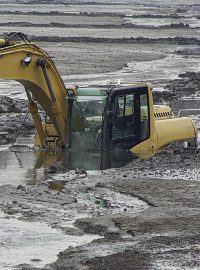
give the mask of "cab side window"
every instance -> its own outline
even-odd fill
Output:
[[[128,95],[116,96],[114,104],[114,110],[112,111],[115,111],[113,121],[112,138],[121,138],[134,135],[134,95],[132,94],[133,95]]]
[[[141,139],[142,141],[149,138],[150,134],[150,130],[149,115],[149,110],[147,94],[141,94],[140,97],[140,114],[141,132]]]

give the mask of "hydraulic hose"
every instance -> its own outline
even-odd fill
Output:
[[[49,92],[49,93],[51,97],[52,102],[55,103],[56,101],[56,100],[53,90],[48,74],[45,63],[44,59],[38,59],[37,63],[39,67],[41,67],[42,70],[44,75],[45,79]]]

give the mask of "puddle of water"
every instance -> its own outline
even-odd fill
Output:
[[[0,150],[0,185],[9,184],[16,186],[20,184],[33,184],[37,182],[40,178],[41,174],[42,171],[43,173],[43,169],[35,169],[34,166],[36,162],[36,157],[34,153],[35,152],[29,152],[17,153],[9,151],[9,149],[3,146]]]
[[[36,222],[26,222],[18,220],[14,218],[6,218],[6,216],[0,212],[0,269],[2,270],[11,269],[13,266],[24,263],[39,267],[43,267],[45,264],[50,263],[56,260],[56,254],[57,254],[70,246],[76,246],[85,244],[90,242],[99,237],[95,235],[91,235],[75,236],[65,235],[58,230],[50,228],[49,226],[44,223]]]
[[[126,22],[129,23],[136,25],[154,26],[157,27],[162,26],[166,26],[172,24],[176,24],[180,23],[189,24],[191,28],[192,27],[199,27],[200,25],[200,21],[194,17],[189,17],[181,19],[165,18],[138,18],[126,17]]]
[[[79,151],[74,151],[70,153],[70,157],[64,152],[42,151],[37,150],[35,151],[23,151],[28,147],[22,148],[23,152],[11,152],[8,146],[2,146],[0,149],[0,185],[10,184],[16,186],[22,184],[28,184],[32,185],[37,183],[44,179],[44,169],[54,164],[59,161],[61,161],[64,167],[71,171],[67,174],[66,173],[64,179],[62,173],[61,175],[57,174],[52,180],[49,184],[52,189],[62,190],[64,185],[68,181],[76,178],[80,178],[84,175],[77,174],[74,170],[77,168],[87,170],[87,174],[95,174],[105,169],[109,168],[113,168],[122,167],[135,158],[135,156],[129,152],[124,152],[116,153],[116,155],[101,155],[101,153],[95,153],[87,151],[77,152]],[[20,145],[22,141],[29,146],[32,138],[21,138]],[[18,151],[22,147],[17,147]]]
[[[147,203],[135,197],[130,196],[116,192],[106,189],[98,193],[89,193],[79,194],[77,198],[79,204],[80,203],[85,204],[89,207],[93,207],[94,206],[98,208],[106,209],[106,213],[118,214],[119,213],[125,212],[134,213],[138,212],[143,211],[148,208],[148,207]]]
[[[127,63],[127,66],[118,71],[98,74],[82,74],[76,75],[62,76],[64,82],[72,83],[76,82],[78,85],[99,84],[104,84],[111,80],[116,80],[120,79],[123,81],[129,81],[146,82],[150,82],[156,86],[154,87],[162,87],[163,90],[163,81],[167,80],[167,81],[178,78],[178,75],[187,71],[191,71],[198,72],[200,69],[199,58],[190,56],[192,57],[187,58],[181,55],[177,55],[172,52],[179,50],[181,50],[185,47],[181,46],[172,46],[168,49],[169,50],[165,49],[165,58],[157,59],[149,61],[138,61]],[[148,52],[148,47],[146,53],[151,53],[151,46]],[[138,54],[142,53],[138,49]],[[163,52],[162,50],[158,51],[162,54]]]
[[[165,58],[157,60],[133,63],[129,63],[127,67],[122,69],[123,75],[123,76],[127,77],[129,75],[126,73],[131,73],[136,78],[140,81],[164,80],[174,79],[178,78],[178,75],[184,72],[189,71],[196,71],[200,69],[199,60],[196,58],[187,58],[187,59],[183,56],[178,55],[174,55],[168,54]]]

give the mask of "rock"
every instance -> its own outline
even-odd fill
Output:
[[[20,270],[31,269],[31,265],[29,264],[23,263],[25,264],[20,264],[15,267],[15,268]]]
[[[99,200],[95,200],[95,204],[100,204],[102,202]]]
[[[51,174],[53,174],[57,172],[57,167],[53,165],[50,166],[50,167],[46,169],[46,173]]]
[[[24,186],[20,185],[18,187],[17,185],[17,190],[21,190],[25,192],[26,192],[26,188]]]
[[[87,172],[86,171],[82,169],[76,168],[75,171],[76,174],[83,174],[87,175]]]
[[[17,201],[13,201],[12,204],[16,204],[15,205],[19,203]]]
[[[43,260],[35,258],[30,260],[33,262],[41,262]]]
[[[120,229],[116,227],[112,228],[110,228],[104,233],[104,237],[111,240],[112,238],[112,240],[116,239],[120,239],[119,238],[121,234],[120,233]]]

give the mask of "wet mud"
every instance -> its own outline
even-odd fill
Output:
[[[15,139],[17,136],[18,131],[20,130],[19,134],[21,137],[24,136],[29,136],[34,133],[35,129],[30,115],[27,115],[27,101],[25,100],[17,100],[10,97],[2,96],[0,96],[0,123],[1,121],[0,128],[0,145],[12,143],[14,143]],[[21,125],[23,121],[23,125],[21,127]]]
[[[76,167],[69,171],[53,158],[50,163],[43,153],[38,160],[31,158],[35,163],[32,168],[26,166],[29,156],[21,152],[22,163],[18,155],[19,166],[9,170],[27,169],[24,179],[16,179],[18,174],[12,176],[12,180],[6,181],[7,173],[0,184],[0,213],[1,224],[7,224],[8,230],[3,231],[8,234],[7,238],[0,236],[0,255],[4,254],[5,261],[0,260],[0,268],[5,269],[79,269],[103,270],[108,269],[154,269],[159,270],[184,269],[191,270],[200,268],[199,247],[200,201],[199,197],[200,187],[199,181],[200,159],[199,149],[179,149],[175,148],[163,150],[148,160],[134,158],[120,168],[94,171],[83,169],[81,163],[76,162]],[[183,1],[181,6],[171,2],[165,5],[158,1],[141,5],[138,1],[113,4],[101,0],[76,3],[69,1],[38,1],[34,0],[7,7],[4,1],[0,1],[0,32],[20,31],[27,33],[32,39],[47,50],[50,56],[55,57],[55,61],[65,83],[73,82],[84,84],[109,80],[116,78],[132,80],[150,81],[155,86],[154,97],[156,103],[169,103],[174,96],[180,100],[178,110],[187,105],[191,108],[200,106],[193,101],[199,97],[199,26],[199,4],[193,5]],[[10,93],[0,97],[0,145],[12,142],[19,127],[26,114],[27,102],[21,99],[5,85],[2,93]],[[19,137],[27,136],[35,133],[31,118],[27,118]],[[9,258],[10,254],[5,253],[9,248],[22,251],[23,256],[16,255],[16,260]],[[16,239],[16,234],[9,234],[9,230],[17,232],[23,236]],[[15,92],[23,93],[20,87],[16,86]],[[45,248],[38,253],[39,248],[35,243]],[[43,230],[39,224],[48,225]],[[34,225],[40,226],[34,232]],[[29,235],[28,226],[33,230]],[[47,236],[42,230],[49,231]],[[54,251],[53,246],[60,247]],[[2,164],[5,158],[1,155]],[[49,236],[56,234],[54,239]],[[23,226],[20,231],[18,225]],[[77,160],[82,159],[80,154]],[[30,248],[32,253],[28,254]]]
[[[7,216],[19,215],[18,219],[30,222],[44,221],[55,228],[61,229],[65,234],[76,235],[82,235],[86,233],[98,235],[104,238],[95,240],[89,244],[76,247],[71,247],[58,254],[58,261],[42,269],[120,269],[124,267],[128,269],[168,269],[172,268],[179,269],[193,269],[192,267],[199,267],[200,262],[198,256],[199,248],[198,244],[199,238],[199,182],[189,181],[178,179],[167,179],[150,177],[136,176],[131,166],[118,170],[117,175],[113,169],[94,176],[88,176],[83,178],[79,176],[75,179],[70,179],[62,192],[48,189],[45,183],[31,187],[20,186],[16,187],[10,186],[3,186],[0,191],[2,202],[0,206]],[[74,217],[75,221],[73,229],[62,225],[63,221],[68,219],[71,209],[77,209],[80,213],[89,217],[77,219],[77,213]],[[88,197],[93,193],[95,200],[88,205],[87,200],[79,197],[84,193]],[[99,200],[107,198],[109,204],[100,206]],[[16,269],[35,269],[27,264],[20,266]],[[127,194],[117,200],[117,194]],[[114,197],[108,199],[109,189]],[[138,211],[130,206],[131,201],[134,208],[138,204]],[[134,198],[138,198],[138,203],[134,202]],[[131,199],[128,203],[126,196]],[[12,201],[8,200],[12,195]]]

